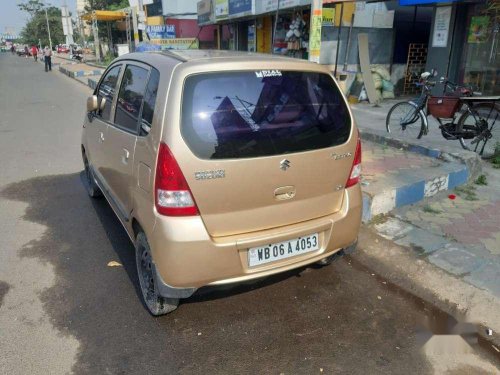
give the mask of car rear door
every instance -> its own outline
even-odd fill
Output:
[[[149,66],[136,62],[126,62],[119,89],[116,102],[116,108],[113,121],[108,126],[108,141],[106,147],[105,169],[103,167],[103,175],[116,205],[125,220],[127,219],[132,209],[131,194],[137,183],[134,176],[134,160],[135,150],[139,129],[139,121],[143,105],[143,101],[150,70]]]
[[[181,115],[181,135],[190,152],[178,152],[177,160],[186,177],[208,232],[214,237],[268,229],[301,222],[335,213],[342,207],[343,191],[351,169],[357,138],[353,137],[350,113],[343,97],[330,75],[316,72],[265,70],[198,74],[187,77],[184,85]]]

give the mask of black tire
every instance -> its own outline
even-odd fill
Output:
[[[85,187],[88,194],[91,198],[98,198],[102,196],[102,193],[100,189],[97,185],[91,168],[88,160],[85,153],[83,152],[82,151],[82,156],[84,165],[85,179]]]
[[[386,118],[386,131],[392,134],[399,138],[412,139],[420,139],[425,132],[425,123],[416,105],[409,102],[398,102],[390,109]],[[403,121],[409,123],[402,125]]]
[[[334,254],[325,258],[324,258],[317,262],[317,264],[323,267],[329,265],[343,256],[346,255],[342,249]]]
[[[172,312],[178,307],[179,299],[175,298],[166,298],[159,295],[156,283],[156,276],[151,251],[146,236],[142,231],[136,236],[135,248],[137,272],[139,283],[144,302],[149,312],[154,316],[160,316]]]
[[[457,126],[457,132],[462,134],[459,140],[463,148],[477,153],[487,160],[493,156],[500,154],[500,106],[493,103],[478,103],[472,107],[472,112],[466,111],[459,119]],[[489,130],[486,133],[480,130],[481,126],[485,127],[487,125]]]

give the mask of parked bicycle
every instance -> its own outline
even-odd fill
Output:
[[[396,103],[389,111],[386,120],[386,131],[407,138],[415,138],[419,139],[429,131],[428,116],[433,116],[438,122],[443,137],[448,140],[458,140],[464,149],[474,151],[484,158],[488,158],[500,153],[500,96],[475,96],[472,88],[455,84],[442,77],[439,81],[444,87],[442,96],[431,96],[431,91],[437,82],[433,79],[437,75],[436,71],[422,73],[419,84],[416,84],[422,88],[418,99]]]

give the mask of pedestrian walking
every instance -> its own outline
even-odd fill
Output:
[[[28,46],[26,45],[25,45],[24,49],[25,55],[26,60],[28,58],[30,53],[29,52]]]
[[[35,62],[37,62],[38,56],[38,50],[36,46],[37,45],[33,45],[31,49],[31,52]]]
[[[51,49],[47,46],[45,46],[43,54],[44,58],[45,66],[45,72],[50,71],[51,71],[51,59],[52,53]]]
[[[12,49],[10,49],[12,54],[14,55],[16,51],[15,52],[15,47],[12,43],[11,48]]]

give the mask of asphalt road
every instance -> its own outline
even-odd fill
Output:
[[[90,201],[82,186],[82,165],[80,155],[80,136],[87,88],[55,71],[45,73],[41,64],[7,54],[0,54],[0,373],[11,374],[85,373],[98,374],[244,373],[297,374],[332,373],[370,374],[404,373],[427,374],[441,368],[422,347],[430,332],[422,331],[422,322],[433,322],[435,334],[450,322],[451,318],[401,291],[361,266],[353,259],[345,258],[326,268],[311,267],[239,287],[202,290],[167,317],[153,318],[148,314],[139,297],[132,244],[105,200]],[[490,357],[475,346],[474,360],[450,373],[488,373]],[[119,262],[122,266],[108,267],[110,261]]]

